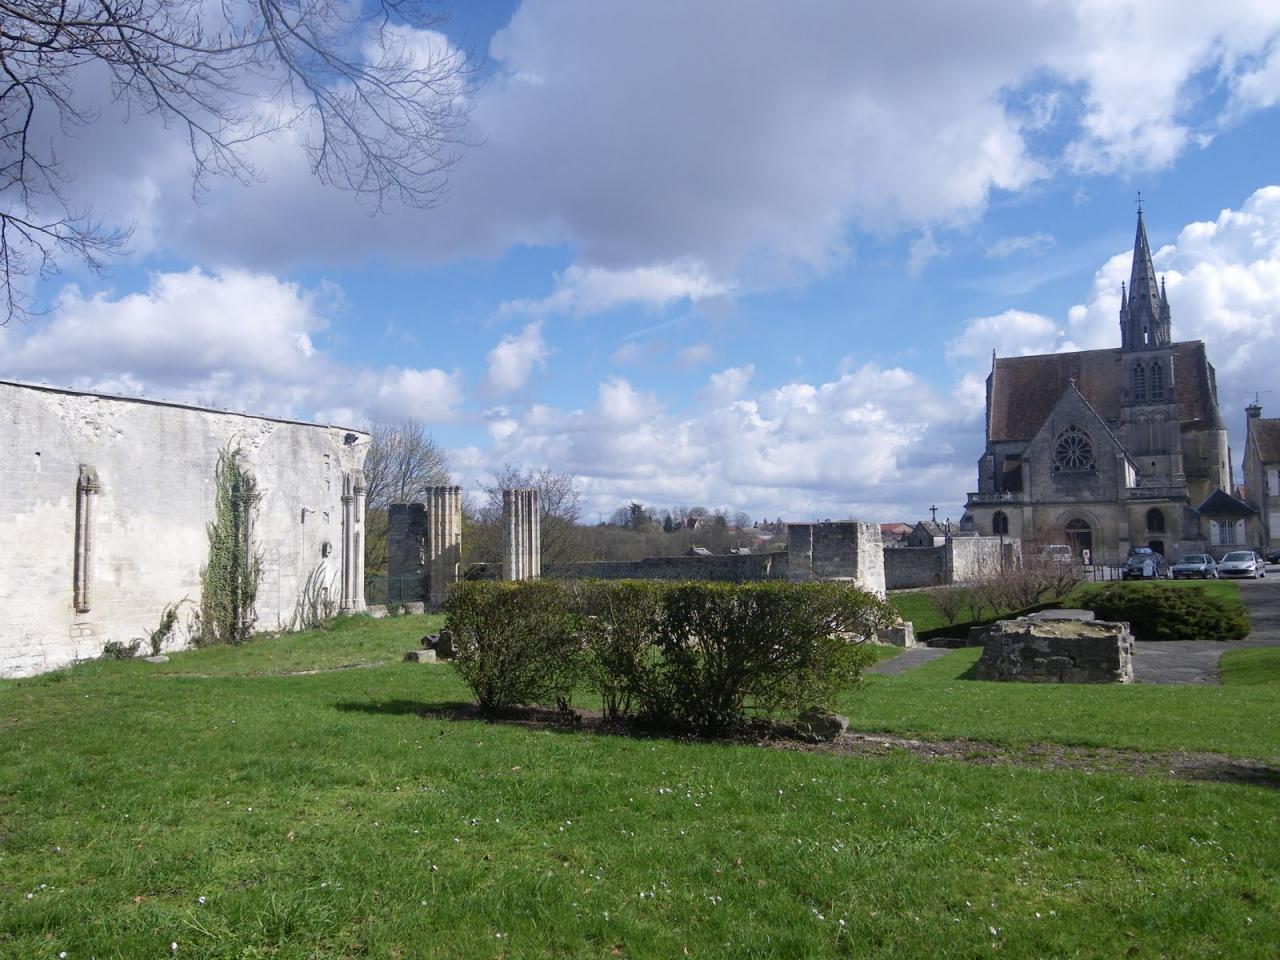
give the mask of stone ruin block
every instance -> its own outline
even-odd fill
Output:
[[[891,645],[906,648],[914,647],[918,645],[915,634],[914,625],[909,621],[899,620],[896,624],[876,630],[875,640],[882,644]]]
[[[981,680],[1058,683],[1132,683],[1133,638],[1126,622],[1018,619],[1000,621],[984,629],[983,652],[976,666],[976,678]]]

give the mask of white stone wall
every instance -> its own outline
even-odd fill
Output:
[[[105,642],[145,638],[157,625],[166,604],[186,600],[170,649],[186,645],[186,617],[200,599],[200,569],[208,557],[207,525],[212,519],[218,451],[238,444],[262,494],[251,534],[263,560],[263,575],[257,601],[257,630],[287,628],[308,575],[319,565],[337,603],[342,587],[344,480],[357,474],[367,451],[368,435],[345,429],[266,419],[168,404],[54,390],[0,381],[0,677],[31,675],[101,654]],[[94,467],[101,490],[92,496],[89,610],[77,613],[73,600],[77,483],[81,463]],[[363,495],[346,536],[363,542]],[[349,598],[352,609],[363,609],[363,579],[357,576],[359,596]]]

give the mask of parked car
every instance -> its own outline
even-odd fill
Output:
[[[1169,566],[1165,558],[1160,554],[1148,547],[1138,547],[1132,549],[1129,556],[1121,570],[1122,579],[1126,580],[1135,579],[1157,579],[1169,577]]]
[[[1174,579],[1188,578],[1213,579],[1219,579],[1218,567],[1212,556],[1194,554],[1185,556],[1172,567],[1172,575]]]
[[[1280,549],[1269,551],[1265,556],[1267,563],[1280,564]]]
[[[1266,576],[1265,562],[1252,551],[1233,551],[1225,555],[1218,568],[1221,577],[1233,577],[1262,578]]]
[[[1069,564],[1075,562],[1075,558],[1071,546],[1064,544],[1047,544],[1042,549],[1042,554],[1055,562],[1065,563]]]

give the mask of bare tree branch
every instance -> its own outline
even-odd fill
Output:
[[[446,174],[465,146],[471,71],[466,56],[433,32],[445,19],[429,0],[223,0],[222,4],[190,0],[0,0],[0,298],[5,302],[0,324],[27,314],[27,281],[55,270],[61,258],[73,258],[97,270],[128,241],[129,227],[110,228],[87,212],[70,210],[63,188],[76,171],[65,169],[47,133],[54,119],[66,136],[98,119],[83,98],[87,72],[105,67],[114,98],[132,110],[156,116],[183,132],[192,158],[193,189],[198,193],[212,176],[229,176],[248,182],[258,177],[246,150],[255,139],[284,130],[297,131],[313,172],[322,182],[355,192],[379,211],[388,201],[427,208],[442,200]]]

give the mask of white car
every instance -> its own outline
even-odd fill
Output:
[[[1225,555],[1217,567],[1220,577],[1237,577],[1262,578],[1266,577],[1265,564],[1253,551],[1234,551]]]

